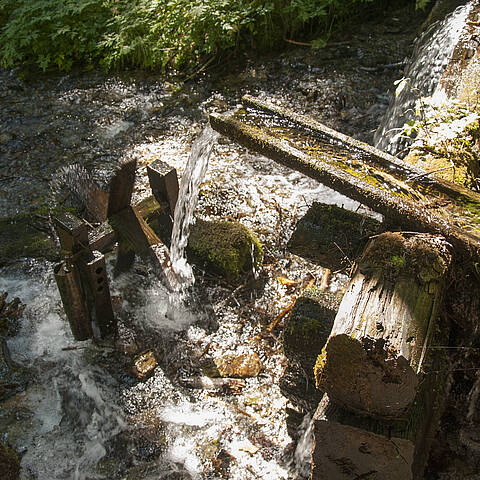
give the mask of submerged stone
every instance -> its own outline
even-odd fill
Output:
[[[131,372],[134,376],[140,380],[143,380],[149,377],[153,372],[157,365],[157,361],[154,354],[153,350],[147,350],[137,355],[134,359],[134,363],[132,367]]]
[[[244,378],[253,377],[257,376],[260,372],[262,368],[262,364],[259,356],[255,353],[251,353],[247,354],[226,354],[219,358],[215,359],[215,364],[221,377]]]
[[[289,250],[300,256],[305,257],[333,270],[348,266],[362,250],[369,236],[379,233],[381,229],[381,223],[373,218],[333,205],[328,205],[314,202],[304,217],[299,220],[288,244]]]
[[[238,222],[228,221],[205,221],[197,218],[196,224],[192,225],[187,250],[189,260],[212,273],[220,275],[231,281],[238,281],[242,275],[254,270],[258,270],[261,266],[263,254],[262,247],[259,241],[249,229]]]

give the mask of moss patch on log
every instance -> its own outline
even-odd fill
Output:
[[[400,233],[387,232],[380,235],[375,242],[370,242],[358,262],[359,270],[365,274],[375,271],[381,271],[384,278],[394,282],[399,276],[414,276],[422,284],[439,279],[445,275],[450,263],[444,244],[436,241],[436,237],[432,235],[406,237]]]
[[[381,223],[375,219],[332,205],[327,205],[315,202],[310,208],[304,217],[300,219],[288,243],[288,247],[293,253],[310,259],[322,265],[332,269],[348,266],[350,262],[361,252],[369,236],[379,233],[381,229]]]
[[[2,475],[2,480],[16,480],[20,478],[20,461],[18,456],[13,450],[9,448],[4,444],[0,442],[0,471]]]
[[[245,274],[253,269],[257,270],[261,267],[263,256],[262,244],[249,229],[238,222],[226,221],[205,221],[197,218],[196,224],[192,225],[187,250],[189,260],[212,273],[220,275],[231,281],[237,281]]]

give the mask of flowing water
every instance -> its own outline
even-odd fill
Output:
[[[325,269],[288,252],[285,246],[296,222],[315,200],[356,210],[362,206],[308,178],[220,138],[213,149],[214,135],[207,129],[191,149],[192,141],[205,126],[207,113],[234,107],[243,93],[258,94],[315,117],[337,129],[368,141],[386,106],[388,89],[399,73],[395,66],[405,57],[419,18],[390,12],[378,32],[373,25],[358,25],[350,40],[318,51],[294,50],[278,57],[247,62],[240,70],[227,69],[213,79],[205,75],[178,87],[169,79],[142,74],[108,77],[100,73],[48,78],[41,82],[25,83],[10,72],[0,72],[2,131],[0,135],[0,214],[9,218],[19,212],[34,212],[50,194],[51,179],[59,175],[55,198],[63,198],[63,186],[74,178],[92,179],[98,170],[131,156],[139,162],[135,201],[149,195],[145,166],[159,157],[179,170],[186,202],[177,208],[180,221],[175,218],[174,263],[180,265],[192,214],[207,219],[234,219],[251,228],[264,245],[264,267],[238,287],[198,271],[188,306],[169,303],[169,293],[148,274],[148,266],[138,261],[133,269],[110,282],[120,331],[114,346],[74,342],[64,316],[52,274],[52,264],[44,260],[20,259],[0,270],[0,290],[19,297],[27,305],[19,334],[6,339],[8,348],[19,369],[14,380],[22,383],[21,391],[0,404],[0,437],[22,455],[22,480],[86,479],[256,479],[289,480],[305,478],[311,438],[310,414],[299,429],[289,429],[287,409],[296,409],[280,392],[279,381],[286,367],[281,342],[282,324],[270,329],[274,320],[309,281],[319,285]],[[226,355],[258,355],[262,365],[261,373],[232,386],[220,379],[209,379],[205,364]],[[159,363],[151,377],[141,382],[129,374],[134,354],[152,348]],[[346,277],[340,273],[331,283],[332,292],[340,290]],[[288,278],[294,286],[282,283],[277,278]],[[107,258],[110,275],[114,258]],[[201,190],[196,210],[193,203]],[[189,269],[183,276],[192,279]]]
[[[178,280],[178,288],[185,288],[193,284],[195,279],[192,269],[186,261],[184,251],[188,243],[189,229],[191,224],[194,220],[194,212],[197,205],[200,186],[203,182],[207,170],[209,158],[215,141],[219,135],[208,126],[203,131],[201,135],[194,141],[188,161],[181,180],[178,201],[175,209],[173,229],[172,233],[170,251],[170,257],[172,269]]]
[[[405,153],[405,148],[409,141],[402,133],[402,127],[408,121],[416,118],[415,109],[416,101],[423,97],[431,96],[439,86],[440,80],[451,58],[455,47],[466,24],[466,20],[474,2],[470,1],[465,5],[459,7],[444,19],[431,25],[417,40],[415,50],[404,75],[404,79],[393,98],[381,124],[375,134],[374,141],[376,147],[394,155]]]

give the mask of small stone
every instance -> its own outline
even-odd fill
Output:
[[[153,350],[147,350],[137,355],[134,359],[134,363],[131,372],[134,376],[140,380],[143,380],[149,377],[153,372],[157,365],[157,361],[154,354]]]
[[[231,354],[226,354],[219,358],[215,359],[216,366],[221,377],[245,378],[258,376],[262,368],[262,364],[259,357],[256,353],[251,353],[249,354],[241,354],[237,355]]]

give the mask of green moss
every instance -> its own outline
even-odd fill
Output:
[[[20,462],[17,454],[13,450],[9,448],[4,444],[0,442],[0,471],[2,475],[2,480],[16,480],[20,478]]]
[[[250,230],[238,222],[226,221],[206,221],[198,219],[191,229],[187,251],[190,260],[200,265],[213,273],[221,275],[231,281],[238,281],[242,275],[253,269],[257,270],[262,266],[263,252],[260,242]]]
[[[380,272],[386,280],[394,281],[400,276],[409,276],[416,277],[418,281],[424,283],[441,278],[449,267],[449,259],[445,251],[441,250],[441,245],[422,237],[415,236],[405,237],[399,233],[386,232],[377,237],[374,242],[370,242],[358,261],[359,270],[366,274],[376,271]]]

